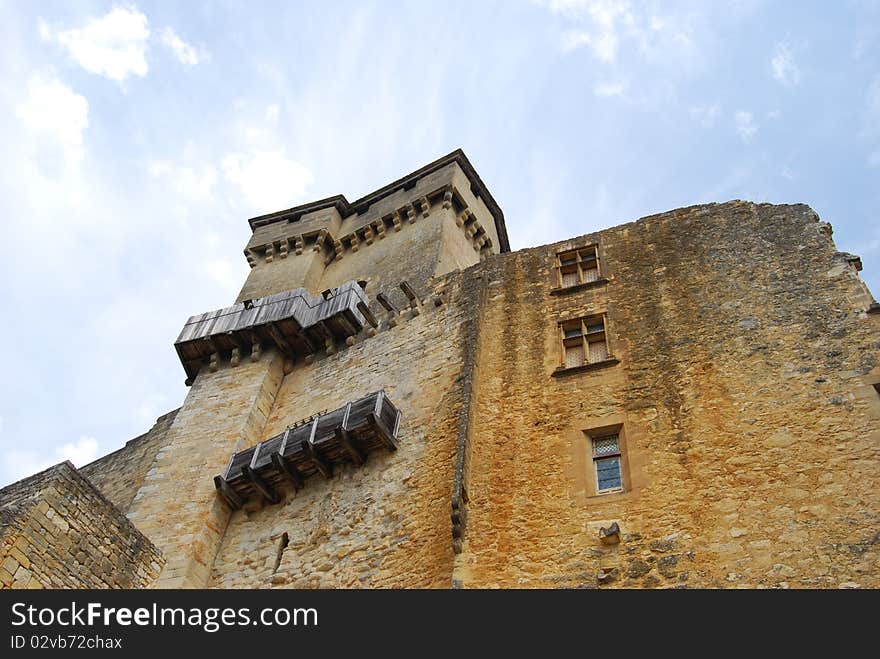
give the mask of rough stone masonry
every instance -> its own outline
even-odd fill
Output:
[[[205,313],[198,322],[254,313],[253,322],[205,336],[186,363],[197,372],[181,408],[161,417],[151,431],[78,471],[66,463],[0,490],[0,583],[4,587],[222,587],[227,588],[399,587],[598,588],[711,587],[716,588],[879,587],[880,309],[859,277],[859,257],[836,250],[828,226],[808,206],[732,202],[679,209],[549,245],[510,252],[503,213],[464,154],[458,150],[354,202],[338,196],[249,220],[253,233],[244,253],[252,269],[233,308]],[[364,314],[337,315],[312,327],[260,321],[258,298],[301,288],[329,303],[346,282],[358,282],[370,304]],[[346,426],[348,404],[379,390],[400,412],[396,449],[361,451],[351,438],[388,429],[373,415],[357,430]],[[258,445],[273,455],[254,458],[236,482],[230,461]],[[281,438],[306,437],[293,457]]]

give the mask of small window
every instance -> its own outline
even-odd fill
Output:
[[[558,253],[556,267],[557,285],[560,289],[596,281],[600,279],[600,273],[598,253],[598,248],[595,244],[584,248]]]
[[[618,434],[591,438],[593,459],[596,475],[597,493],[602,493],[621,490],[623,486],[621,464],[620,440]]]
[[[562,343],[561,362],[565,368],[573,368],[589,364],[603,362],[612,358],[608,345],[606,316],[600,315],[577,319],[560,323],[560,335]]]

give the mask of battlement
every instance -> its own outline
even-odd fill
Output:
[[[298,287],[314,291],[338,285],[348,279],[367,280],[371,292],[390,291],[398,281],[405,279],[422,286],[431,277],[471,266],[489,255],[510,251],[502,212],[462,151],[458,150],[351,203],[340,195],[250,219],[252,235],[244,251],[252,270],[239,296],[239,301]]]

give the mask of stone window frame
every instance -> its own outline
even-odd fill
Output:
[[[598,243],[591,243],[583,246],[557,252],[554,259],[554,286],[551,290],[551,294],[558,294],[581,290],[606,283],[607,279],[602,274],[603,270]],[[585,268],[594,262],[595,267]],[[572,281],[571,275],[575,275]]]
[[[629,472],[627,458],[626,434],[623,422],[611,425],[582,429],[582,433],[587,443],[588,463],[589,467],[592,471],[589,481],[592,485],[592,496],[605,496],[624,493],[630,490],[629,479]],[[617,456],[620,482],[620,486],[610,488],[600,489],[597,462]],[[611,437],[617,437],[617,449],[616,453],[596,456],[594,447],[596,442]]]
[[[559,364],[553,375],[594,369],[616,364],[620,362],[613,354],[608,321],[606,311],[579,317],[557,321],[557,340],[559,352]],[[605,342],[605,355],[603,359],[590,360],[590,343]],[[568,364],[568,354],[576,351],[580,347],[582,358],[581,364]],[[596,329],[601,323],[601,330]]]

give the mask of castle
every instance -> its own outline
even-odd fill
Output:
[[[253,234],[244,251],[251,270],[234,305],[190,317],[175,344],[189,389],[183,404],[122,448],[78,469],[65,462],[0,490],[0,583],[4,587],[220,587],[224,588],[547,587],[879,587],[880,309],[858,276],[859,258],[836,250],[828,226],[808,206],[731,202],[678,209],[557,243],[510,252],[503,213],[463,152],[456,151],[356,201],[337,196],[249,220]]]

